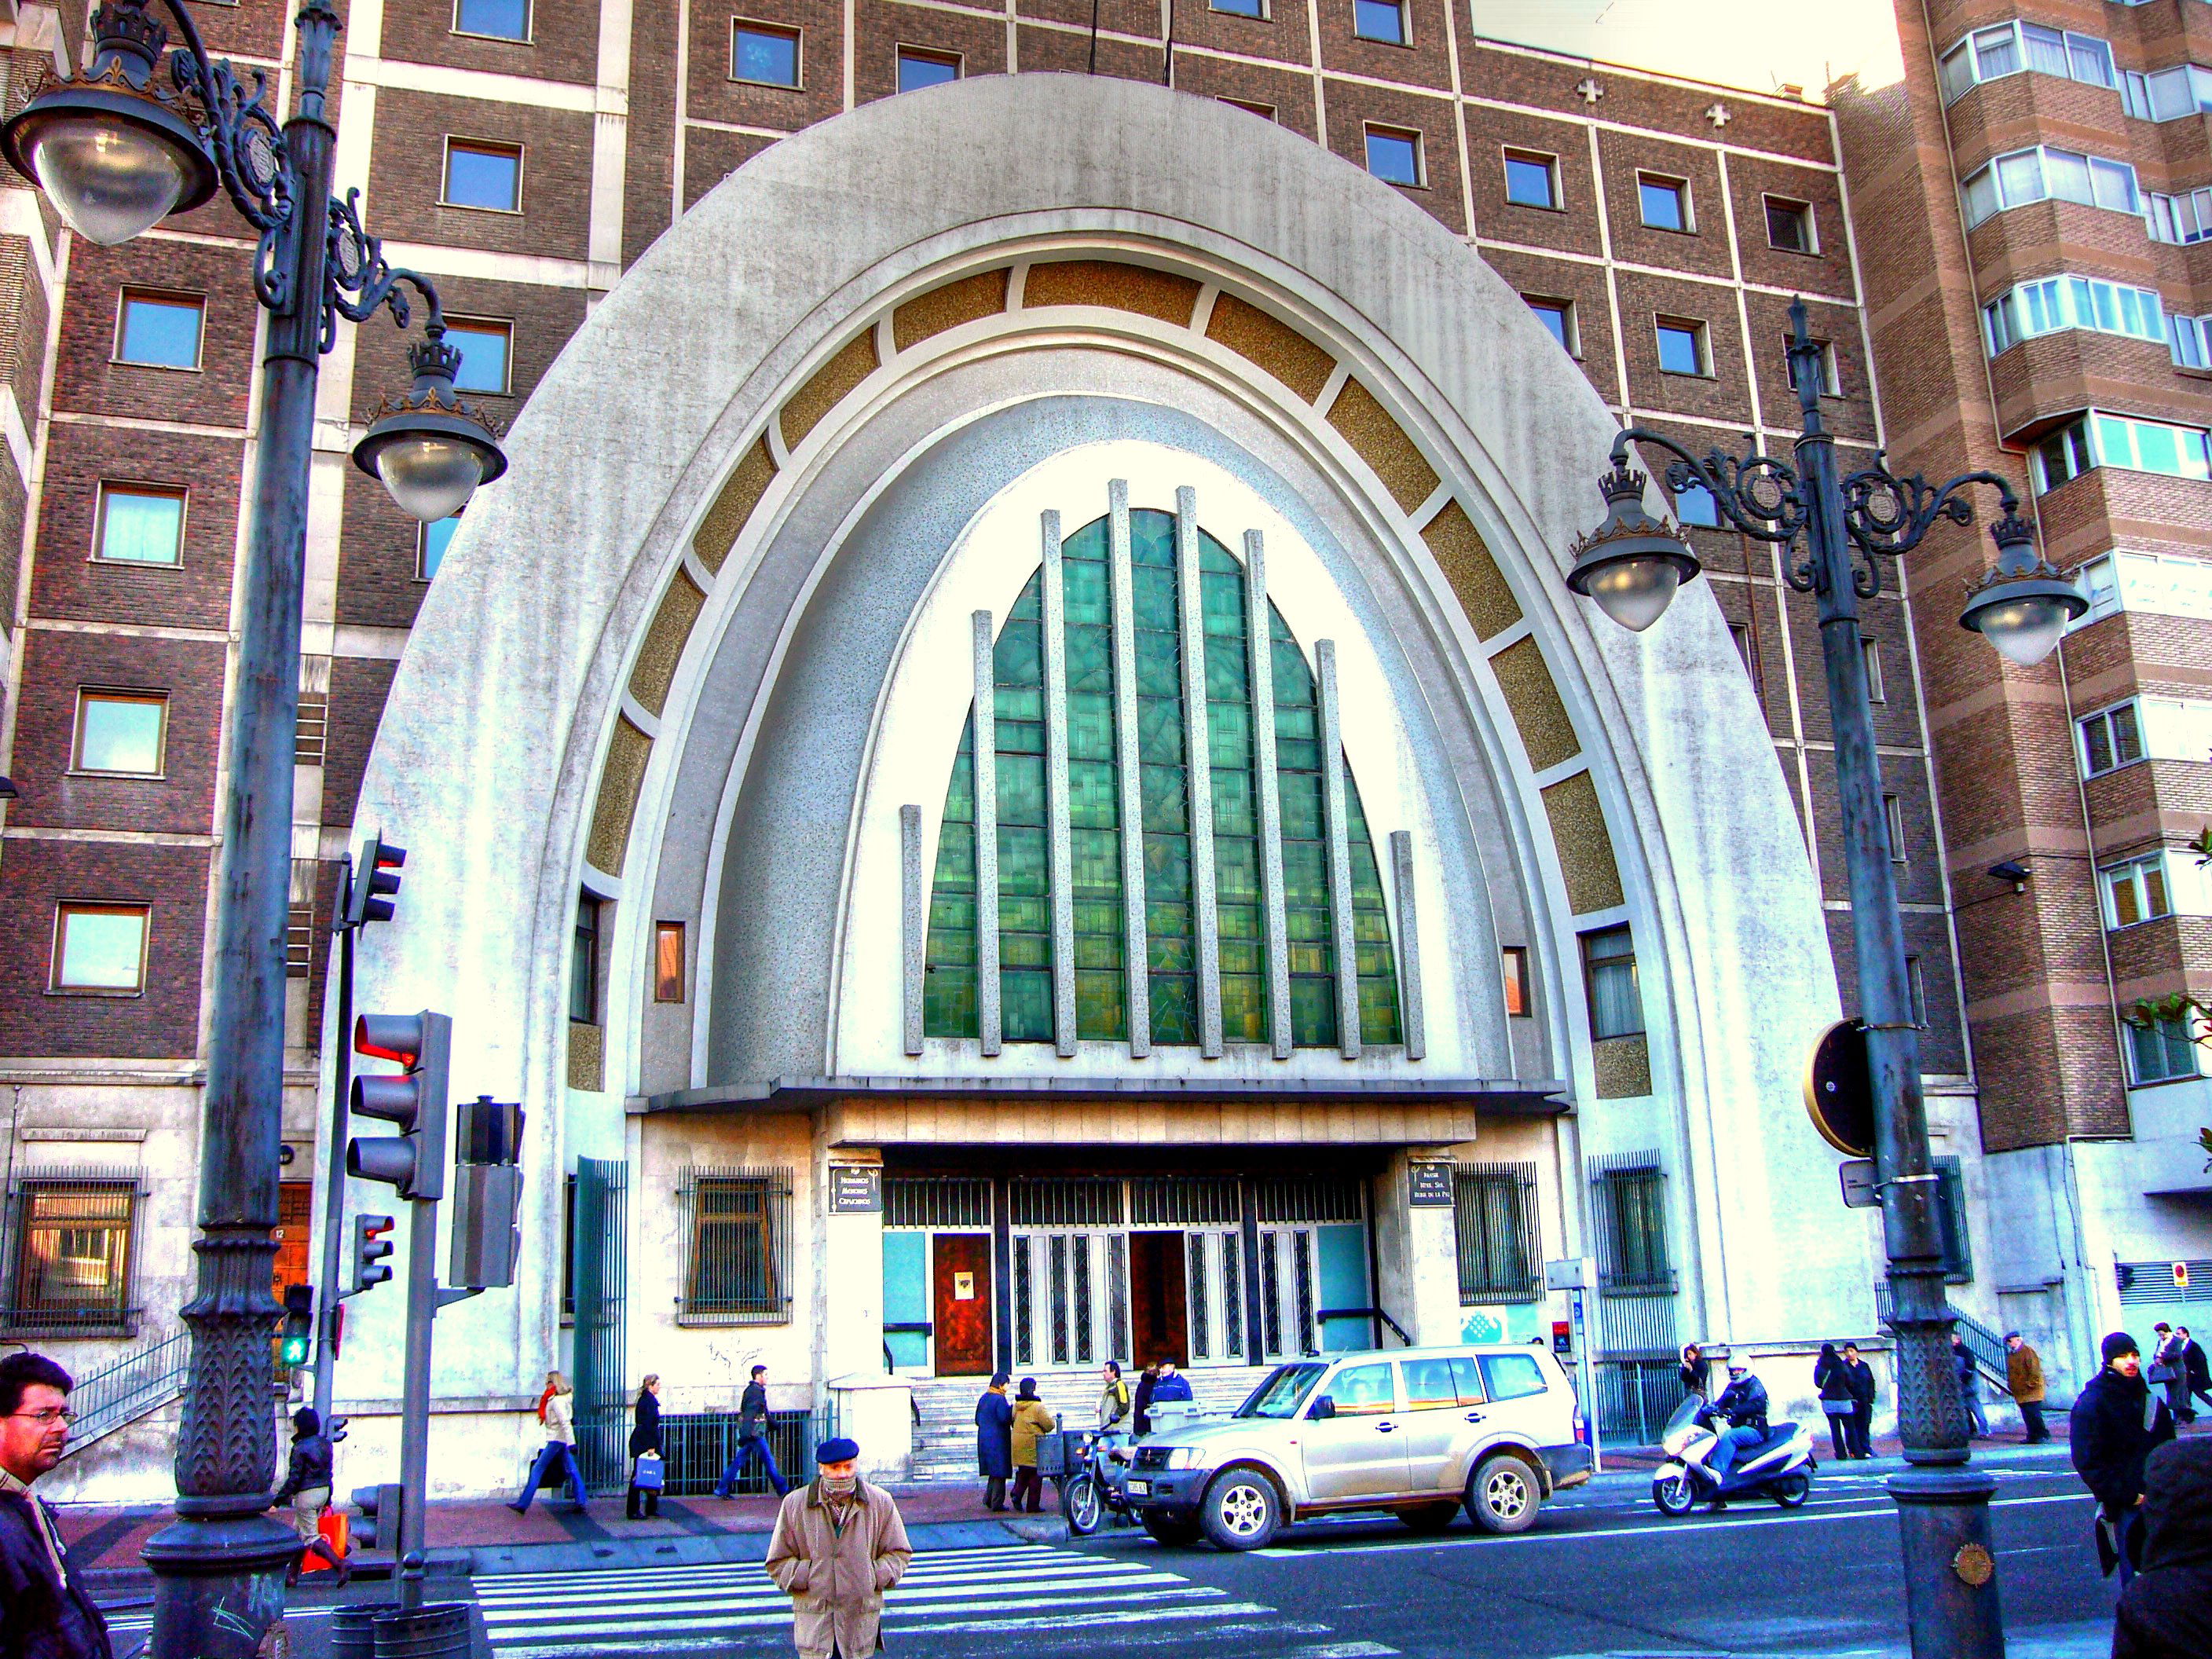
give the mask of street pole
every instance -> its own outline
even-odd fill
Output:
[[[339,948],[337,1026],[329,1140],[325,1162],[324,1226],[318,1334],[313,1382],[313,1405],[327,1432],[334,1404],[335,1338],[341,1308],[345,1191],[344,1152],[348,1139],[356,930],[349,923],[348,914],[353,872],[350,857],[342,861],[335,904]]]
[[[1987,1513],[1995,1480],[1969,1468],[1968,1426],[1954,1369],[1938,1204],[1942,1194],[1930,1154],[1915,1020],[1859,623],[1858,592],[1833,445],[1818,407],[1823,366],[1800,303],[1793,307],[1790,356],[1801,406],[1802,434],[1794,447],[1803,495],[1826,678],[1851,911],[1860,1016],[1865,1026],[1893,1328],[1899,1428],[1908,1471],[1888,1482],[1899,1510],[1911,1644],[1916,1659],[2001,1659],[2005,1648]]]
[[[433,1330],[440,1297],[436,1272],[435,1249],[438,1230],[438,1202],[430,1199],[415,1199],[410,1203],[401,1422],[400,1478],[402,1500],[397,1532],[396,1560],[403,1564],[423,1549]],[[410,1609],[421,1606],[422,1583],[420,1573],[401,1575],[401,1605]]]
[[[267,1513],[276,1449],[271,1335],[280,1311],[271,1291],[278,1209],[285,1028],[285,941],[290,893],[293,789],[307,514],[325,276],[326,223],[334,132],[324,112],[338,17],[322,0],[307,0],[297,15],[299,107],[283,130],[302,204],[281,231],[286,302],[271,312],[263,373],[263,395],[232,715],[224,745],[228,777],[221,854],[201,1152],[196,1294],[180,1313],[191,1334],[191,1358],[174,1458],[177,1520],[147,1543],[143,1557],[156,1577],[152,1659],[251,1659],[266,1627],[283,1613],[284,1565],[298,1552],[297,1534]]]

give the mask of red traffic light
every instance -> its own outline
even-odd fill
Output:
[[[410,1070],[416,1066],[423,1051],[425,1037],[424,1024],[420,1016],[362,1014],[356,1018],[353,1040],[354,1049],[360,1054],[393,1061]]]

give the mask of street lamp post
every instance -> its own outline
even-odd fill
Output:
[[[94,16],[90,70],[46,88],[0,129],[0,153],[40,187],[74,233],[112,246],[223,191],[258,234],[252,289],[270,316],[227,768],[201,1157],[196,1295],[181,1310],[193,1341],[174,1459],[177,1517],[143,1551],[156,1577],[154,1659],[248,1659],[283,1607],[283,1569],[299,1547],[294,1530],[267,1516],[275,1449],[270,1334],[280,1310],[270,1291],[278,1205],[293,791],[304,559],[319,361],[335,342],[338,316],[360,323],[387,307],[403,328],[410,317],[403,282],[423,296],[428,338],[412,349],[414,389],[380,410],[355,455],[417,518],[444,517],[506,465],[490,422],[453,395],[455,366],[434,292],[419,276],[390,268],[348,201],[331,198],[333,131],[325,109],[340,19],[326,0],[304,0],[298,13],[298,111],[281,127],[264,103],[266,77],[256,70],[249,88],[227,61],[210,61],[182,0],[161,0],[182,43],[174,52],[148,0],[106,0]]]
[[[1858,992],[1873,1097],[1888,1281],[1893,1297],[1900,1431],[1909,1469],[1888,1483],[1899,1510],[1912,1650],[1917,1659],[2000,1659],[2005,1648],[1986,1510],[1995,1481],[1969,1468],[1968,1425],[1954,1371],[1939,1217],[1940,1186],[1930,1157],[1915,1023],[1858,619],[1859,603],[1881,591],[1880,556],[1894,557],[1915,547],[1939,518],[1971,524],[1968,485],[1995,487],[2003,514],[1992,528],[1998,562],[1972,592],[1961,624],[1983,633],[2008,659],[2027,665],[2045,658],[2087,601],[2037,553],[2011,485],[1995,472],[1974,471],[1936,487],[1875,466],[1842,476],[1819,409],[1822,362],[1801,300],[1792,304],[1789,358],[1802,415],[1793,467],[1751,447],[1741,459],[1716,449],[1702,459],[1662,433],[1630,428],[1616,439],[1602,488],[1607,518],[1578,544],[1568,585],[1631,629],[1649,628],[1699,563],[1678,530],[1642,507],[1644,480],[1628,463],[1632,442],[1666,450],[1671,491],[1703,485],[1735,529],[1788,550],[1784,574],[1793,588],[1817,595],[1852,914]]]

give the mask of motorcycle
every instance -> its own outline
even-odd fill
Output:
[[[1110,1515],[1118,1528],[1134,1524],[1136,1516],[1127,1502],[1123,1485],[1127,1471],[1127,1448],[1132,1440],[1127,1434],[1083,1431],[1083,1443],[1079,1468],[1061,1487],[1062,1509],[1072,1535],[1081,1537],[1095,1534]]]
[[[1710,1468],[1710,1459],[1720,1439],[1711,1405],[1697,1395],[1687,1396],[1662,1431],[1662,1444],[1669,1459],[1654,1474],[1653,1502],[1663,1515],[1676,1518],[1702,1504],[1737,1496],[1765,1495],[1787,1509],[1800,1507],[1808,1499],[1816,1464],[1810,1431],[1791,1421],[1774,1425],[1762,1443],[1740,1449],[1735,1462],[1722,1474]]]

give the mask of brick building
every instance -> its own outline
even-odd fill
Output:
[[[2023,73],[1975,46],[1962,82],[1929,52],[1997,15],[1993,7],[1899,9],[1909,72],[1901,86],[1841,88],[1832,108],[1486,40],[1437,0],[1004,6],[754,0],[711,13],[693,0],[356,0],[341,42],[339,190],[361,192],[388,257],[434,277],[466,353],[462,385],[511,419],[624,274],[731,173],[790,134],[945,80],[1086,71],[1237,105],[1386,183],[1469,247],[1524,300],[1613,416],[1736,448],[1747,431],[1785,449],[1796,410],[1782,349],[1785,310],[1802,294],[1826,346],[1823,409],[1849,460],[1886,443],[1904,466],[2027,474],[2030,448],[2046,544],[2100,599],[2061,661],[2027,673],[1955,629],[1955,578],[1982,549],[1966,532],[1938,537],[1864,611],[1959,1305],[1991,1326],[2024,1325],[2063,1366],[2112,1315],[2115,1263],[2212,1254],[2201,1179],[2155,1185],[2130,1159],[2165,1158],[2204,1085],[2132,1088],[2148,1054],[2178,1069],[2186,1044],[2140,1045],[2123,1071],[2114,1000],[2204,984],[2202,914],[2146,919],[2138,866],[2208,806],[2201,752],[2204,436],[2177,437],[2175,477],[2131,466],[2201,415],[2209,343],[2184,327],[2197,213],[2185,121],[2121,118],[2179,96],[2191,2],[2047,8],[2052,25],[2111,48],[2013,36]],[[0,763],[21,797],[0,805],[0,1075],[13,1084],[5,1294],[12,1334],[91,1369],[174,1330],[192,1203],[222,733],[261,321],[246,282],[252,245],[221,200],[111,251],[61,233],[34,191],[0,190]],[[325,363],[310,540],[295,822],[292,1099],[282,1273],[303,1279],[318,1111],[324,931],[337,860],[380,826],[360,806],[371,747],[453,525],[416,528],[347,459],[377,398],[402,382],[404,337],[382,320],[341,336]],[[568,1110],[611,1109],[614,1129],[571,1136],[540,1196],[574,1181],[580,1149],[623,1158],[646,1108],[729,1078],[703,1074],[740,1036],[674,1031],[649,997],[646,958],[611,942],[639,908],[622,902],[623,846],[652,747],[657,700],[609,718],[609,775],[627,753],[630,795],[592,823],[580,892],[543,927],[559,935]],[[1772,548],[1695,528],[1711,591],[1759,706],[1802,833],[1847,1010],[1851,1002],[1847,907],[1817,639]],[[1516,1076],[1567,1081],[1601,1125],[1601,1103],[1668,1095],[1652,1079],[1663,1041],[1607,1036],[1589,905],[1568,906],[1583,938],[1516,948],[1553,972],[1587,1011],[1545,1042],[1515,1037]],[[1601,1253],[1607,1224],[1595,1213],[1667,1133],[1586,1129],[1528,1216],[1546,1254]],[[1489,660],[1558,828],[1576,727],[1600,716],[1510,643]],[[2110,167],[2014,204],[2019,166],[1967,191],[1971,232],[1951,204],[1984,161],[2067,143],[2134,169],[2121,212],[2098,193],[2120,188]],[[288,87],[289,9],[276,0],[205,7],[211,47]],[[8,62],[10,106],[82,40],[76,11],[22,5]],[[1690,1147],[1651,1155],[1689,1279],[1712,1224]],[[1658,1362],[1657,1326],[1601,1335],[1617,1373],[1607,1408],[1631,1429],[1642,1371]],[[1371,429],[1345,380],[1311,341],[1268,347],[1319,362],[1307,396],[1341,434]],[[1669,1340],[1729,1334],[1729,1297],[1709,1288],[1666,1322]],[[1783,1346],[1835,1334],[1802,1316],[1734,1322]],[[2184,857],[2166,854],[2161,909],[2212,890]],[[778,469],[804,442],[788,407],[759,453]],[[850,384],[908,345],[903,324],[855,362]],[[402,918],[435,907],[416,847]],[[559,1207],[538,1219],[547,1260],[573,1248]],[[2077,1178],[2075,1137],[2125,1139]],[[1449,570],[1449,504],[1419,533]],[[2079,1229],[2054,1247],[2054,1221],[2079,1179]],[[1209,339],[1231,339],[1241,313],[1209,298]],[[729,546],[685,579],[696,613]],[[1866,1231],[1838,1208],[1823,1222],[1866,1257]],[[633,1182],[681,1160],[631,1146]],[[556,1309],[532,1363],[568,1352]],[[2034,321],[2108,303],[2117,325]],[[1508,988],[1514,1015],[1559,999]],[[500,1410],[516,1386],[462,1389]],[[1984,873],[2017,859],[2025,890]],[[68,1285],[40,1264],[76,1252]]]

